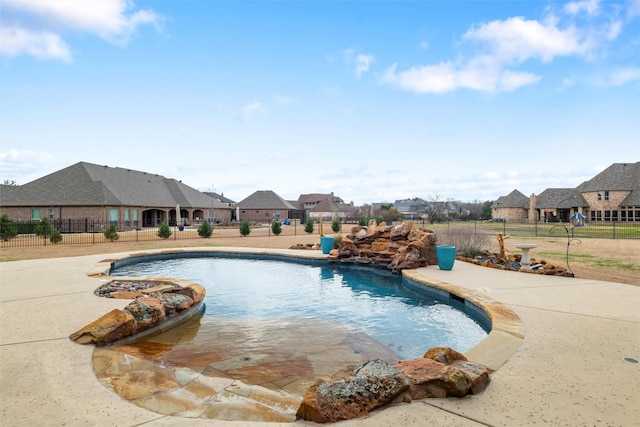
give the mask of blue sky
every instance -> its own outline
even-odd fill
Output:
[[[238,201],[258,190],[272,190],[286,199],[297,199],[300,193],[331,192],[358,205],[414,197],[463,200],[493,200],[516,189],[528,195],[551,187],[575,187],[613,163],[640,161],[640,0],[555,2],[535,1],[249,1],[0,0],[0,180],[14,180],[22,184],[81,161],[157,173],[204,191],[214,190]]]

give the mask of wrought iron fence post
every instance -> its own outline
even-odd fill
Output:
[[[616,237],[616,223],[617,222],[613,221],[613,225],[612,232],[613,238],[615,241]]]

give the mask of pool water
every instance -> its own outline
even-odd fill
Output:
[[[170,277],[190,280],[204,286],[207,292],[205,313],[193,340],[206,339],[223,328],[238,331],[239,337],[224,336],[230,342],[250,340],[250,348],[258,352],[264,346],[273,346],[274,335],[261,329],[268,328],[279,337],[290,332],[298,336],[306,336],[305,327],[309,327],[309,333],[318,334],[320,323],[329,339],[332,330],[350,329],[352,338],[366,336],[402,359],[421,357],[427,349],[437,346],[449,346],[461,352],[465,352],[486,337],[487,333],[480,325],[465,313],[428,297],[405,285],[401,276],[380,269],[334,265],[320,266],[289,262],[265,260],[202,257],[169,259],[140,262],[116,268],[111,274],[115,276],[137,276]],[[247,329],[258,325],[261,331],[247,335]],[[318,345],[323,338],[318,336]]]

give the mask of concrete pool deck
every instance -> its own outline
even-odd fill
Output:
[[[502,302],[520,317],[525,331],[524,341],[492,376],[492,382],[482,394],[461,399],[432,399],[387,408],[362,419],[340,422],[349,426],[482,426],[567,425],[640,426],[640,363],[627,362],[625,358],[640,360],[640,287],[611,282],[507,272],[456,262],[452,271],[444,271],[432,266],[416,271],[427,281],[451,284],[483,297]],[[94,297],[93,291],[104,279],[87,275],[101,260],[118,258],[127,254],[122,253],[0,263],[0,425],[23,426],[43,425],[188,426],[289,426],[293,424],[237,422],[168,417],[145,410],[121,398],[100,384],[94,375],[91,360],[94,347],[75,344],[68,339],[69,335],[114,308],[122,308],[127,302]],[[296,256],[317,256],[319,251],[241,249],[248,252],[272,253]],[[292,425],[317,425],[299,420]],[[241,248],[225,248],[236,252]]]

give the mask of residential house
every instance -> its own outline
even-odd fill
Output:
[[[177,180],[166,178],[160,175],[123,168],[105,166],[84,162],[80,162],[20,186],[2,186],[0,194],[0,214],[7,214],[14,221],[30,221],[45,218],[57,223],[60,231],[85,231],[90,222],[115,223],[122,229],[130,229],[148,226],[157,226],[165,220],[170,224],[199,222],[213,218],[231,218],[231,209],[226,205]],[[83,222],[85,229],[77,229]]]
[[[506,196],[500,196],[492,206],[492,217],[494,220],[517,221],[523,221],[527,220],[529,216],[530,202],[528,197],[516,189],[515,189]]]
[[[631,221],[640,222],[640,162],[634,163],[617,163],[610,166],[590,180],[583,183],[577,187],[578,192],[583,196],[589,207],[582,213],[591,221]]]
[[[238,208],[236,202],[224,196],[224,193],[220,194],[213,192],[205,192],[203,193],[211,197],[221,203],[225,204],[231,208],[231,221],[234,222],[238,219]],[[225,221],[224,217],[222,220],[216,218],[216,222]]]
[[[428,202],[420,198],[415,198],[411,199],[396,200],[394,203],[394,207],[402,214],[402,219],[407,220],[422,219],[428,210]]]
[[[357,217],[357,210],[354,206],[353,202],[345,203],[342,198],[335,196],[332,191],[330,194],[321,194],[317,193],[311,194],[301,194],[297,201],[289,202],[299,210],[307,213],[305,214],[317,221],[321,218],[325,221],[331,221],[335,219],[352,219]]]
[[[530,215],[528,219],[533,220],[539,220],[547,222],[569,222],[571,215],[576,212],[583,213],[583,210],[587,208],[588,204],[584,198],[578,190],[569,188],[551,188],[545,190],[538,195],[532,195],[530,199]]]
[[[512,191],[509,195],[498,198],[492,207],[492,215],[494,219],[500,218],[512,221],[533,220],[556,221],[568,221],[573,214],[583,214],[587,221],[627,221],[640,222],[640,162],[635,163],[617,163],[613,164],[588,181],[584,182],[575,188],[556,188],[546,189],[538,195],[525,196],[517,190]]]
[[[239,215],[238,220],[246,220],[251,222],[264,223],[268,223],[272,221],[279,221],[289,217],[290,211],[296,211],[296,207],[291,204],[274,192],[270,190],[258,190],[237,204]]]

